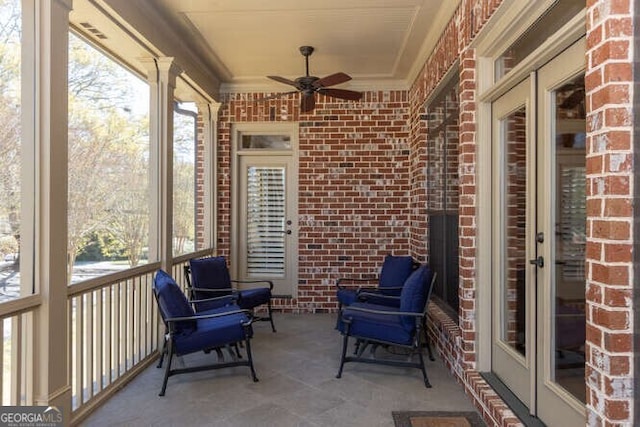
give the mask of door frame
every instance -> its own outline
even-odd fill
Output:
[[[281,122],[277,123],[267,122],[253,122],[251,123],[238,123],[232,124],[231,133],[231,161],[230,176],[231,186],[230,190],[231,208],[229,217],[230,225],[230,255],[231,259],[230,268],[233,277],[243,279],[239,276],[241,263],[236,261],[239,260],[241,246],[238,242],[241,230],[239,224],[241,212],[240,205],[242,201],[240,172],[240,157],[247,157],[264,158],[275,157],[280,158],[288,156],[291,160],[291,173],[294,177],[293,182],[298,183],[299,155],[299,127],[298,123]],[[290,209],[287,216],[292,222],[291,228],[292,234],[287,238],[292,241],[288,246],[292,249],[286,253],[286,261],[287,275],[291,281],[291,297],[296,298],[298,289],[298,192],[296,187],[295,191],[287,191],[287,205]],[[240,147],[241,135],[290,135],[291,146],[289,150],[261,149],[244,150]]]
[[[535,70],[585,35],[586,10],[580,13],[570,20],[559,30],[499,81],[495,81],[494,64],[497,57],[503,52],[522,34],[553,4],[553,0],[545,0],[538,2],[509,2],[500,6],[496,13],[470,45],[476,52],[477,98],[476,120],[477,126],[476,141],[490,141],[492,133],[492,102]],[[491,283],[492,277],[491,241],[492,231],[492,207],[490,201],[492,186],[491,166],[477,168],[477,194],[484,196],[478,197],[477,208],[477,257],[476,286],[478,310],[476,316],[476,368],[482,372],[491,372],[492,338],[492,297],[491,286],[482,286],[478,284]],[[492,148],[489,144],[477,143],[476,161],[477,165],[491,165]]]

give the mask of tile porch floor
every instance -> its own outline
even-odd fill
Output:
[[[178,375],[169,378],[166,396],[158,397],[164,370],[151,366],[127,385],[82,423],[86,426],[279,426],[330,426],[335,427],[358,426],[380,426],[393,427],[392,411],[413,410],[474,411],[474,406],[437,356],[433,363],[425,356],[428,375],[433,388],[424,388],[420,370],[358,363],[346,363],[341,380],[335,378],[339,365],[342,336],[334,329],[335,314],[278,314],[274,315],[277,333],[273,334],[267,321],[254,324],[254,337],[251,343],[259,383],[252,382],[248,367],[239,367],[221,370]],[[175,361],[192,366],[205,357],[216,357],[197,353]]]

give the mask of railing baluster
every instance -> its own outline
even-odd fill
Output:
[[[79,295],[75,300],[75,311],[74,315],[75,321],[75,329],[72,338],[75,342],[74,349],[74,357],[75,361],[74,372],[74,381],[75,408],[80,407],[83,403],[83,390],[82,386],[83,380],[82,376],[83,368],[83,359],[82,355],[83,339],[82,323],[83,311],[83,296]]]
[[[134,345],[136,334],[135,334],[134,311],[135,302],[134,287],[134,280],[130,278],[127,282],[128,301],[127,308],[127,333],[128,333],[126,342],[127,346],[127,370],[131,369],[134,365]]]
[[[95,300],[95,311],[93,336],[94,344],[94,374],[95,388],[94,393],[97,393],[102,390],[103,384],[103,350],[102,339],[104,326],[103,323],[103,293],[104,289],[99,289],[94,292]]]
[[[104,364],[104,373],[105,377],[104,382],[105,389],[112,382],[111,376],[113,363],[113,359],[112,355],[113,347],[111,339],[112,323],[112,286],[108,287],[104,288],[105,294],[104,323],[105,324],[104,331],[104,357],[105,355]]]
[[[84,348],[85,352],[84,356],[85,362],[84,368],[85,392],[85,397],[82,401],[89,401],[93,396],[93,342],[92,338],[93,326],[93,303],[92,298],[93,292],[90,292],[84,295],[86,299],[85,303],[84,330]]]
[[[34,353],[33,349],[34,345],[33,338],[33,334],[28,334],[23,341],[22,354],[22,382],[21,387],[22,405],[34,405],[33,395],[33,363],[34,359],[33,357]],[[33,312],[27,312],[20,315],[20,321],[22,325],[22,331],[33,331]]]

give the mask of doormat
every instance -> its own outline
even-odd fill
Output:
[[[476,412],[460,412],[426,411],[394,411],[392,414],[396,427],[485,427],[486,425]]]

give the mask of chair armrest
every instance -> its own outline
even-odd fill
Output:
[[[408,312],[396,311],[390,311],[370,309],[362,307],[347,306],[349,307],[345,308],[352,311],[357,311],[375,314],[385,315],[402,316],[406,316],[418,318],[421,318],[427,314],[425,313]],[[342,313],[341,316],[344,316],[344,313]],[[345,309],[343,307],[343,312]]]
[[[391,301],[400,301],[401,297],[399,296],[386,295],[375,292],[358,292],[357,297],[360,300],[366,300],[368,296],[369,297],[374,297],[377,299],[385,299]]]
[[[192,304],[194,304],[206,302],[211,302],[219,300],[231,299],[231,300],[235,301],[238,299],[236,293],[232,293],[234,294],[221,296],[219,297],[215,297],[200,299],[192,299],[188,301]]]
[[[367,288],[373,289],[377,288],[378,277],[363,278],[347,277],[342,277],[337,279],[336,285],[339,289],[343,289],[347,287],[354,287],[355,284],[359,290],[362,286],[358,283],[370,283],[375,282],[377,286],[369,287]],[[345,283],[343,282],[353,282],[351,283]]]
[[[250,325],[253,321],[252,314],[250,310],[240,309],[235,310],[221,313],[213,313],[201,315],[188,316],[168,318],[163,320],[169,325],[170,329],[173,323],[186,321],[193,320],[199,320],[206,319],[215,318],[238,314],[246,314],[249,318],[248,322],[242,324],[245,325]]]
[[[205,288],[191,287],[190,290],[194,292],[211,293],[220,293],[224,292],[233,294],[234,293],[238,291],[234,288]]]
[[[231,280],[232,283],[245,284],[257,284],[261,283],[268,284],[270,290],[273,290],[274,285],[272,280]]]

